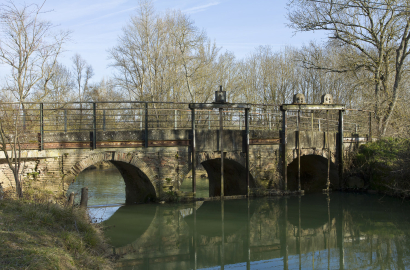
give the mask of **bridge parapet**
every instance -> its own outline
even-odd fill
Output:
[[[1,104],[0,114],[11,129],[14,119],[18,118],[19,139],[21,143],[22,155],[25,162],[22,173],[27,179],[34,172],[39,173],[37,179],[47,185],[63,186],[61,179],[71,180],[87,166],[99,159],[95,156],[109,156],[115,153],[137,158],[148,165],[134,164],[130,161],[108,158],[103,160],[122,162],[136,167],[141,180],[147,178],[153,184],[157,198],[166,192],[179,190],[181,183],[192,168],[210,160],[214,162],[221,158],[219,143],[219,115],[217,111],[209,109],[196,109],[195,123],[196,129],[195,137],[197,145],[195,156],[197,161],[192,165],[192,117],[187,103],[101,102],[95,103],[40,104],[36,103],[25,104],[25,109],[11,117],[16,112],[17,104]],[[300,156],[309,155],[322,156],[336,165],[340,159],[337,146],[340,139],[340,115],[330,112],[329,115],[312,107],[308,110],[299,110],[289,106],[285,122],[279,106],[250,104],[249,119],[249,167],[254,187],[268,189],[286,189],[284,182],[288,164]],[[240,165],[231,166],[245,166],[246,152],[245,110],[223,111],[224,130],[223,141],[227,159]],[[351,146],[371,139],[371,124],[369,112],[345,109],[342,137],[345,150],[352,151]],[[4,161],[4,153],[0,153],[0,182],[12,182],[11,172]],[[123,167],[124,174],[131,171],[127,168]],[[150,169],[140,169],[141,165]],[[213,172],[207,172],[212,175],[219,176]],[[10,150],[13,145],[6,145]]]

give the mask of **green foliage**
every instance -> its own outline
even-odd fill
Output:
[[[395,162],[399,160],[402,154],[408,152],[410,145],[410,141],[405,139],[396,139],[389,138],[381,140],[374,142],[365,144],[360,147],[356,158],[358,162],[362,165],[367,162],[376,163],[383,163],[387,165],[391,165]]]
[[[410,156],[410,140],[406,139],[388,138],[361,145],[354,159],[354,164],[357,170],[363,174],[370,184],[371,189],[386,191],[392,191],[402,193],[409,189],[410,185],[409,181],[410,171],[407,167],[407,162]]]

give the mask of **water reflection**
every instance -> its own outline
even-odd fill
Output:
[[[408,218],[409,204],[395,199],[368,195],[334,194],[329,197],[319,194],[312,194],[301,197],[205,202],[180,205],[145,205],[123,206],[105,222],[107,227],[106,235],[110,238],[116,254],[121,256],[119,265],[120,269],[201,269],[205,268],[220,269],[266,269],[270,268],[287,269],[366,269],[391,268],[404,269],[410,266],[409,222]]]

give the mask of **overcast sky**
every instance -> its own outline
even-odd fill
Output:
[[[238,60],[245,57],[260,45],[270,45],[275,50],[279,50],[288,44],[299,48],[302,44],[306,44],[311,40],[322,41],[323,35],[319,33],[300,33],[294,34],[291,29],[286,26],[287,20],[286,0],[158,0],[154,1],[156,11],[163,12],[169,9],[178,9],[188,13],[194,21],[196,26],[206,31],[209,38],[216,42],[217,46],[222,47],[222,52],[226,50],[233,52]],[[93,81],[97,81],[109,75],[114,71],[108,67],[109,63],[107,49],[116,45],[117,37],[121,35],[122,29],[133,15],[138,4],[138,0],[47,0],[42,10],[51,12],[42,15],[60,28],[72,31],[72,42],[67,45],[62,62],[67,65],[71,65],[68,59],[78,52],[87,62],[93,66],[95,74]],[[40,0],[33,0],[34,3],[42,4]],[[26,0],[27,5],[31,0]]]

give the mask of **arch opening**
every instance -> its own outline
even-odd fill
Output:
[[[126,204],[145,203],[156,201],[157,197],[156,195],[156,191],[152,183],[145,173],[138,168],[128,163],[119,161],[111,161],[121,174],[124,180],[125,184],[125,190]]]
[[[196,197],[199,198],[204,198],[209,197],[209,179],[208,175],[206,171],[201,164],[196,168]],[[190,170],[181,181],[180,190],[184,192],[191,192],[192,190],[192,170]]]
[[[68,195],[73,191],[75,194],[75,203],[80,203],[81,189],[84,187],[88,187],[88,196],[89,194],[88,205],[90,206],[114,204],[121,204],[125,203],[125,184],[123,178],[117,168],[111,162],[104,162],[104,167],[99,163],[89,166],[80,172],[70,184],[66,194]]]
[[[327,179],[328,163],[328,159],[321,156],[315,155],[306,155],[300,157],[301,183],[301,189],[307,193],[322,192],[322,190],[326,188]],[[296,158],[288,165],[287,170],[287,184],[289,190],[298,190],[298,162]],[[339,188],[338,177],[338,171],[337,167],[334,163],[330,162],[330,188],[332,189]]]
[[[224,196],[242,195],[246,195],[247,193],[246,168],[238,162],[228,159],[224,159]],[[221,195],[221,182],[220,178],[221,158],[207,160],[201,163],[205,169],[208,175],[209,183],[209,196],[212,197]],[[254,188],[256,186],[255,181],[252,175],[250,175],[250,188]]]
[[[88,182],[85,178],[80,184],[77,180],[83,178],[81,174],[87,174],[99,172],[101,170],[87,170],[87,168],[93,167],[97,164],[104,162],[105,163],[110,163],[113,165],[111,169],[117,171],[117,176],[113,178],[121,178],[121,183],[114,179],[109,179],[108,182],[115,181],[117,188],[121,188],[123,196],[126,204],[144,203],[156,201],[158,196],[157,190],[150,178],[154,176],[153,175],[148,166],[142,161],[131,156],[126,153],[104,153],[90,156],[75,164],[70,171],[65,181],[74,182],[74,186],[83,185],[80,187],[88,186]],[[101,191],[99,192],[106,195],[110,193],[110,190],[104,189],[103,181],[107,176],[104,172],[96,177],[89,177],[93,179],[94,185]],[[70,189],[72,185],[70,185],[69,192],[71,192]],[[100,194],[96,194],[93,196],[97,196]],[[89,196],[90,194],[90,187],[89,189]],[[118,203],[125,203],[123,201]]]

